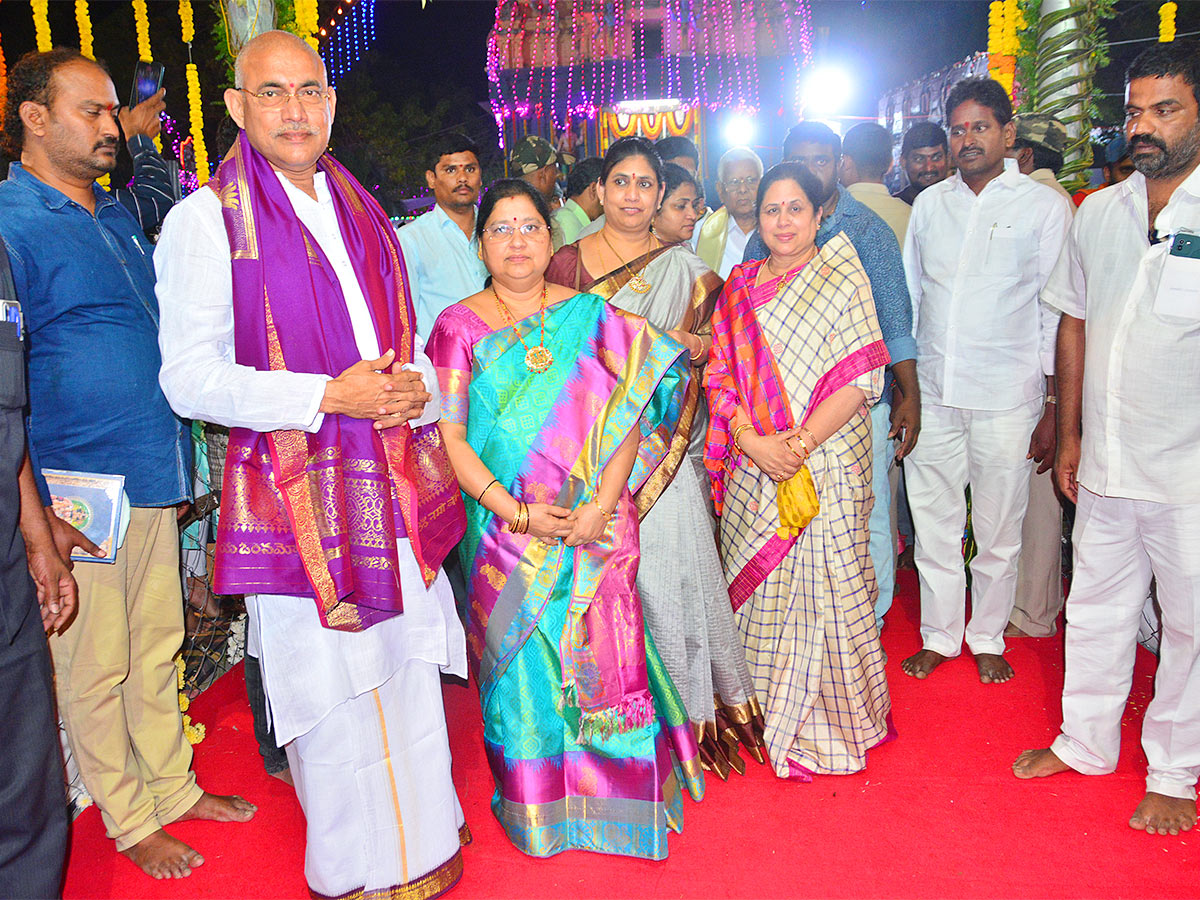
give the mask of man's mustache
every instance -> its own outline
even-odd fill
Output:
[[[284,125],[270,132],[272,137],[278,137],[290,133],[298,132],[309,135],[318,135],[318,130],[314,127],[306,123],[297,122]]]
[[[95,144],[93,151],[110,147],[115,149],[118,145],[118,141],[116,137],[108,137],[103,139],[102,139]]]
[[[1142,144],[1153,147],[1160,150],[1165,153],[1168,149],[1165,143],[1162,139],[1149,135],[1139,135],[1130,140],[1129,147],[1131,152],[1137,149]]]

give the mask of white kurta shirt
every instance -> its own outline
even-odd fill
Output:
[[[1145,177],[1137,172],[1121,183],[1090,194],[1079,209],[1063,253],[1042,296],[1064,314],[1085,320],[1085,353],[1082,418],[1083,426],[1079,482],[1094,494],[1167,503],[1200,503],[1200,276],[1192,281],[1191,315],[1163,314],[1154,307],[1166,266],[1198,262],[1169,259],[1170,236],[1182,231],[1200,234],[1200,171],[1198,167],[1175,191],[1155,222],[1161,241],[1151,246],[1148,236],[1148,203]]]
[[[718,274],[723,279],[727,278],[735,265],[741,265],[750,234],[743,231],[731,214],[728,218],[725,244]],[[698,225],[694,234],[700,234]]]
[[[231,260],[219,199],[211,189],[199,189],[173,208],[166,218],[154,255],[160,311],[161,385],[174,410],[184,417],[263,431],[297,428],[314,433],[324,420],[319,408],[328,376],[281,371],[265,372],[235,363]],[[465,674],[465,641],[444,573],[427,591],[408,538],[396,541],[404,612],[360,633],[323,629],[312,598],[268,595],[246,598],[251,615],[246,647],[261,659],[271,718],[280,746],[315,727],[336,705],[382,685],[409,660],[422,660],[459,675]],[[333,267],[347,305],[359,354],[371,360],[381,355],[371,315],[342,239],[324,173],[315,174],[316,201],[278,176],[296,213]],[[435,372],[416,335],[415,363],[407,367],[420,372],[432,398],[413,427],[434,422],[440,417],[441,396]]]
[[[1068,202],[1049,188],[1020,173],[1014,160],[1005,160],[1005,171],[976,195],[957,174],[922,191],[914,203],[904,247],[904,266],[912,300],[919,376],[923,401],[939,405],[978,410],[1010,410],[1044,396],[1044,375],[1053,375],[1058,312],[1039,302],[1039,294],[1057,260],[1072,218]]]

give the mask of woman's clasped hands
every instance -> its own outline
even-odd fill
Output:
[[[769,435],[760,435],[748,428],[739,438],[738,443],[743,453],[747,455],[761,471],[778,483],[789,479],[801,469],[807,457],[807,451],[800,435],[802,430],[798,427]]]

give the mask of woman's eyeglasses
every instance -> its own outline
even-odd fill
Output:
[[[524,239],[538,239],[546,237],[550,229],[544,224],[528,222],[518,225],[511,223],[501,223],[484,229],[484,235],[490,242],[508,242],[519,232]]]

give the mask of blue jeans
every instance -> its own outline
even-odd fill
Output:
[[[890,510],[891,502],[888,472],[894,453],[894,442],[888,439],[891,408],[889,403],[880,401],[871,409],[872,431],[872,486],[874,501],[868,524],[870,537],[869,550],[878,586],[878,595],[875,608],[877,622],[882,627],[884,617],[892,605],[894,593],[896,555],[896,539],[892,532]]]

